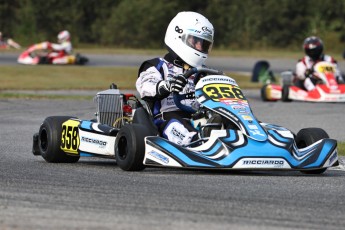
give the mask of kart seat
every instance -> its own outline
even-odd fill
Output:
[[[152,131],[152,135],[158,135],[158,129],[156,125],[154,123],[152,118],[144,107],[140,107],[136,109],[136,110],[133,117],[132,123],[136,124],[140,124],[146,127],[150,130]]]

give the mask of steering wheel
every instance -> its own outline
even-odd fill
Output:
[[[187,99],[191,95],[189,94],[180,94],[176,92],[173,93],[173,98],[176,105],[180,110],[186,112],[190,113],[194,113],[197,111],[190,106],[189,106],[182,104],[181,101]],[[193,74],[202,72],[208,74],[220,75],[224,74],[222,71],[205,67],[196,67],[190,69],[183,74],[183,76],[187,79]]]

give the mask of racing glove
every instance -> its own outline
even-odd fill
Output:
[[[188,82],[186,78],[181,74],[178,75],[169,80],[163,80],[157,83],[157,94],[161,97],[167,97],[170,93],[175,92],[181,92],[187,83]]]
[[[311,69],[306,69],[305,73],[305,77],[313,77],[313,72],[315,72]]]

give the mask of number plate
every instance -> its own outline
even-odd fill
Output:
[[[78,128],[80,122],[75,120],[68,120],[62,124],[62,129],[61,146],[60,146],[63,151],[69,153],[74,154],[78,154],[78,149],[80,144]]]

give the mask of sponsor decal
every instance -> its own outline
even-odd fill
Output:
[[[238,105],[238,100],[236,99],[220,99],[219,101],[227,105]]]
[[[254,160],[243,160],[243,165],[256,165],[273,166],[278,166],[282,167],[284,165],[284,161],[282,160],[271,160],[261,159],[258,159]]]
[[[107,142],[105,141],[103,141],[91,138],[85,137],[81,137],[81,141],[88,143],[94,144],[99,146],[99,148],[104,148],[107,144]]]
[[[255,124],[253,125],[249,125],[247,126],[251,129],[258,129],[258,128]]]
[[[169,101],[166,103],[169,107],[170,106],[174,105],[174,102],[173,101]]]
[[[243,110],[247,109],[243,106],[239,105],[235,105],[231,106],[233,108],[231,109],[238,110]]]
[[[244,108],[242,109],[247,109],[244,107],[248,107],[248,102],[244,100],[238,99],[219,99],[219,101],[225,104],[233,106],[240,106]]]
[[[254,135],[255,135],[266,136],[259,131],[259,130],[248,130]]]
[[[181,30],[177,25],[175,28],[175,30],[176,32],[182,34],[183,32],[182,28]]]
[[[241,115],[248,115],[251,114],[247,111],[238,111],[238,114]]]
[[[247,115],[242,115],[242,118],[247,121],[252,121],[253,119],[251,116]]]
[[[169,158],[168,158],[157,152],[153,150],[152,149],[149,153],[148,151],[148,154],[157,159],[161,161],[166,164],[170,163],[169,162]]]
[[[205,82],[214,81],[218,81],[227,82],[225,83],[233,85],[237,86],[237,85],[236,81],[231,78],[217,77],[211,77],[209,78],[203,78],[201,79],[203,83]]]
[[[156,72],[152,71],[147,70],[147,71],[141,73],[140,76],[143,78],[147,77],[145,76],[150,76],[156,74],[154,73]]]
[[[183,140],[185,137],[185,135],[179,132],[179,131],[174,128],[176,127],[173,127],[171,131],[172,134],[181,140]]]
[[[206,33],[212,34],[212,30],[209,28],[205,26],[201,28],[203,29],[202,30]]]

